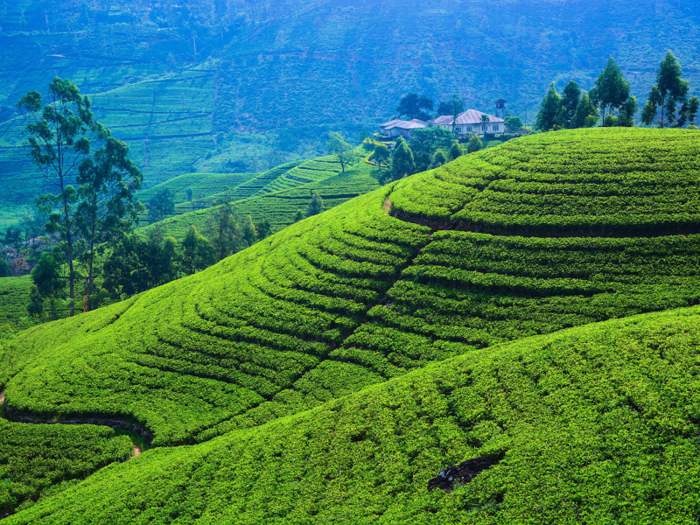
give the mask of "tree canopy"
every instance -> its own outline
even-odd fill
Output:
[[[397,115],[398,117],[405,116],[411,119],[429,120],[430,116],[427,112],[433,110],[434,103],[432,99],[424,95],[420,95],[415,93],[409,93],[402,98],[396,110]]]
[[[649,125],[653,124],[655,120],[658,127],[682,127],[696,119],[700,103],[697,97],[688,98],[689,85],[688,81],[682,79],[682,70],[680,64],[672,52],[669,51],[657,70],[656,83],[652,88],[642,114],[642,120],[644,124]]]

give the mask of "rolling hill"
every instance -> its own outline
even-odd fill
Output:
[[[403,179],[294,225],[200,273],[90,313],[30,329],[0,348],[0,384],[6,393],[5,412],[11,421],[96,420],[125,426],[151,440],[155,448],[124,466],[115,466],[11,519],[62,522],[69,514],[95,523],[105,519],[252,523],[293,517],[302,522],[448,522],[501,523],[533,517],[552,522],[649,519],[673,510],[682,521],[698,512],[689,488],[695,485],[695,370],[699,338],[697,308],[558,332],[602,321],[700,304],[700,133],[686,130],[592,129],[534,135],[459,159],[438,169]],[[444,467],[481,455],[496,465],[450,496],[426,491],[426,483]],[[626,506],[620,507],[620,490],[627,490]]]
[[[16,101],[29,90],[44,89],[55,75],[71,79],[93,99],[96,116],[131,146],[132,155],[144,172],[146,188],[189,172],[257,172],[268,152],[282,152],[287,160],[321,155],[328,130],[342,131],[353,137],[364,128],[375,132],[377,124],[392,116],[399,98],[409,91],[422,92],[440,101],[457,91],[471,107],[489,112],[497,98],[505,97],[512,112],[531,122],[549,83],[554,80],[560,88],[572,77],[588,89],[610,56],[616,56],[641,101],[649,91],[655,70],[669,47],[678,56],[697,95],[699,10],[697,3],[657,0],[600,2],[584,0],[463,1],[455,0],[383,0],[380,5],[362,0],[282,0],[221,2],[217,0],[81,1],[3,0],[0,4],[0,175],[4,191],[0,196],[0,229],[18,221],[44,185],[28,165],[26,153],[20,148],[22,123],[15,112]]]
[[[133,461],[105,468],[82,483],[7,519],[8,525],[42,523],[355,523],[359,524],[632,523],[692,523],[698,515],[698,383],[696,374],[700,360],[700,309],[692,308],[607,322],[472,352],[257,428],[237,431],[198,446],[152,449]],[[442,469],[473,458],[485,458],[493,466],[478,473],[472,483],[454,483],[452,493],[428,489],[428,484]]]

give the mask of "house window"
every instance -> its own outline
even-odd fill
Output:
[[[493,131],[499,131],[499,127],[498,125],[494,125],[493,127]]]
[[[466,128],[467,132],[472,132],[472,127],[470,126]]]

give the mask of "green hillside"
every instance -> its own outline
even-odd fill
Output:
[[[328,130],[342,131],[353,137],[364,128],[374,133],[377,124],[392,116],[400,96],[415,90],[442,101],[456,91],[472,108],[492,112],[495,99],[505,97],[512,112],[532,122],[538,104],[552,79],[561,88],[571,77],[588,89],[610,56],[617,58],[641,101],[651,87],[655,68],[670,47],[679,58],[697,94],[699,17],[695,3],[651,0],[623,0],[610,4],[585,1],[523,0],[516,2],[429,0],[386,0],[380,4],[345,0],[248,0],[82,1],[1,0],[0,11],[0,175],[4,191],[0,197],[0,229],[22,218],[17,205],[29,205],[44,183],[28,165],[26,153],[19,146],[21,125],[15,110],[16,101],[29,90],[44,89],[55,75],[71,79],[93,99],[96,116],[128,143],[149,187],[188,172],[258,172],[263,157],[271,152],[282,152],[285,159],[309,158],[322,153]]]
[[[692,308],[587,326],[470,353],[292,416],[249,430],[237,431],[198,446],[150,450],[134,461],[106,468],[81,484],[8,519],[8,524],[55,523],[332,523],[382,524],[609,523],[691,523],[697,519],[699,482],[697,429],[698,407],[697,367],[700,363],[700,309]],[[454,483],[454,492],[428,491],[428,482],[444,468],[480,456],[495,463],[467,484]]]
[[[189,521],[254,523],[292,518],[299,522],[438,522],[511,523],[531,518],[538,522],[658,522],[664,511],[682,524],[698,514],[695,492],[695,369],[700,339],[697,308],[555,333],[590,323],[700,304],[700,131],[597,128],[535,135],[461,158],[438,169],[404,179],[293,225],[204,271],[93,312],[26,330],[0,348],[0,384],[5,390],[9,419],[74,420],[101,418],[140,431],[156,448],[124,466],[110,466],[84,483],[11,519],[62,523],[72,514],[86,521]],[[497,464],[448,496],[425,488],[441,468],[482,455]]]
[[[30,276],[24,276],[22,277],[6,277],[0,278],[0,326],[6,324],[17,325],[22,318],[28,317],[27,308],[29,297],[30,289],[33,283]]]
[[[159,193],[166,190],[170,192],[176,205],[176,213],[184,213],[190,210],[199,203],[205,204],[210,197],[229,190],[233,190],[243,184],[255,178],[259,174],[251,173],[234,174],[202,173],[191,173],[176,177],[139,193],[137,198],[147,206],[151,199]],[[187,190],[192,192],[192,202],[188,200]]]
[[[213,195],[203,201],[212,203],[230,200],[233,204],[233,212],[241,222],[249,214],[256,224],[267,219],[272,227],[272,231],[276,232],[292,224],[297,212],[305,213],[314,192],[318,192],[323,200],[325,209],[330,209],[353,198],[370,192],[380,187],[377,178],[377,168],[364,161],[365,152],[358,148],[354,153],[353,163],[343,174],[339,163],[332,157],[323,157],[299,163],[290,163],[264,173],[228,191]],[[206,236],[214,236],[214,228],[218,207],[212,207],[168,218],[153,225],[139,229],[139,233],[147,233],[155,227],[161,228],[164,233],[179,239],[184,238],[190,226],[194,225]],[[185,210],[185,204],[176,205],[176,210]],[[234,200],[241,196],[243,200]],[[245,198],[248,191],[250,196]]]

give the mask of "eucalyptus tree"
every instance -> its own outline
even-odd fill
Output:
[[[642,118],[643,124],[650,125],[656,120],[658,127],[663,128],[668,126],[673,127],[683,127],[686,123],[694,121],[699,109],[700,102],[697,97],[688,98],[689,82],[681,78],[682,70],[678,61],[670,50],[661,63],[657,72],[656,83],[652,88],[647,102],[643,110]]]

